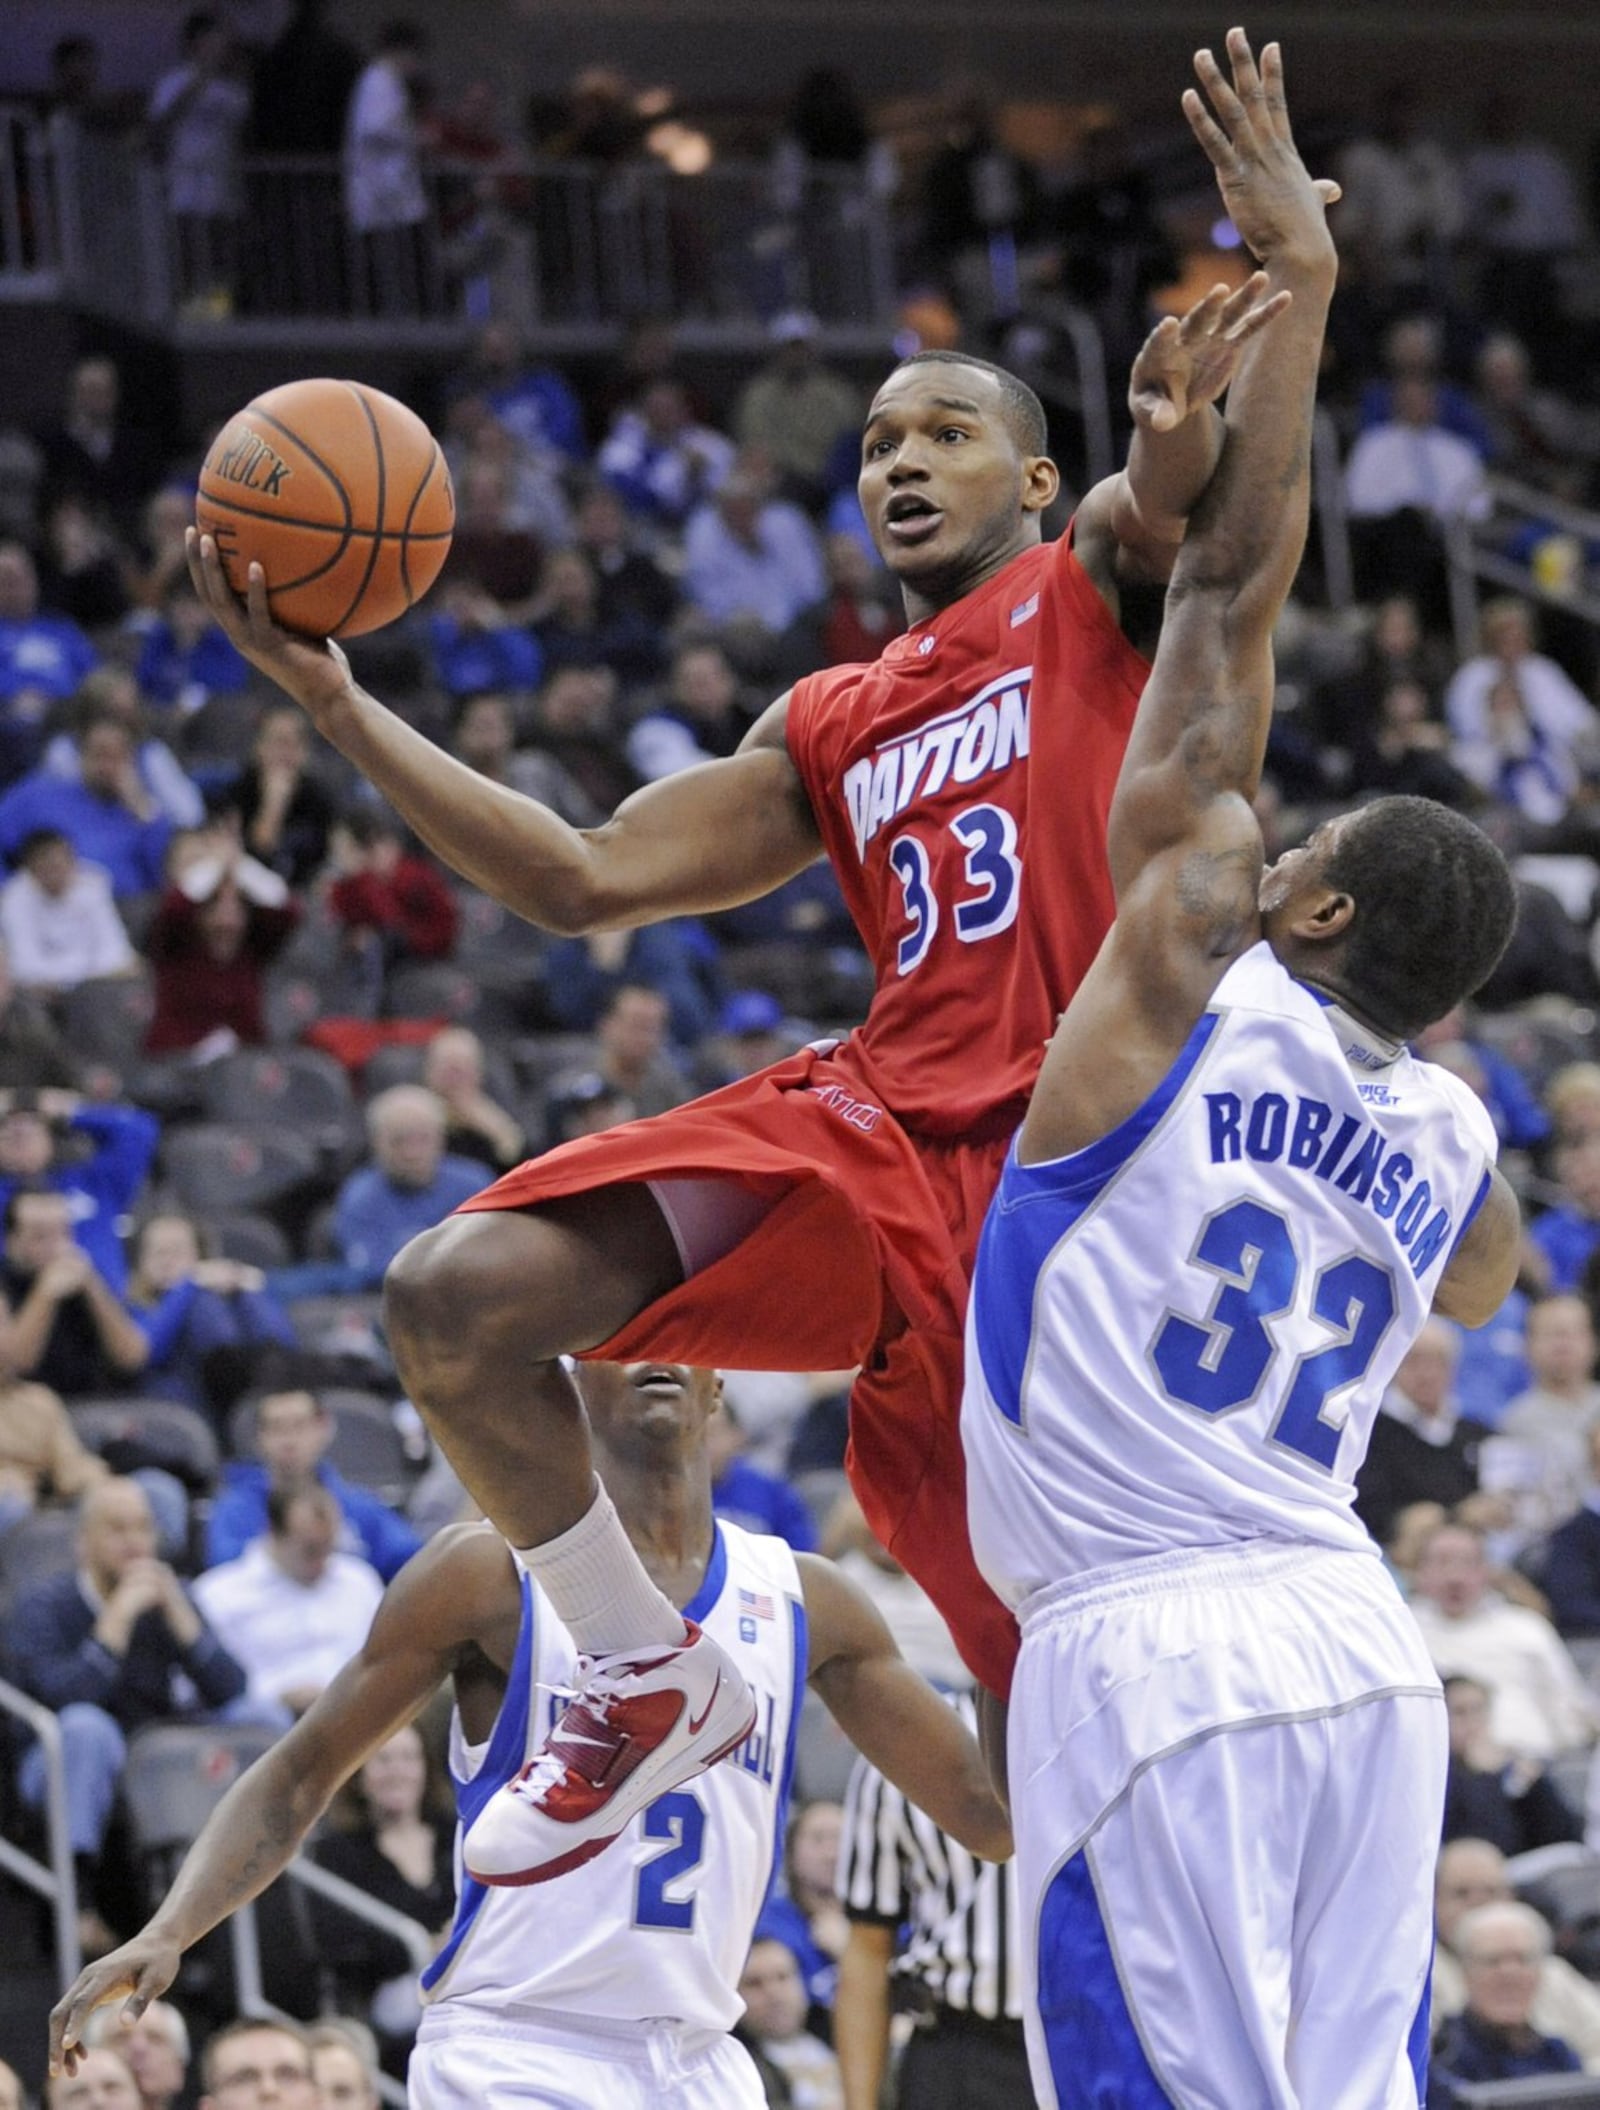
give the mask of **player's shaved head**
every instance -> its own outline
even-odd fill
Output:
[[[997,387],[1006,426],[1020,454],[1032,457],[1048,453],[1048,424],[1042,404],[1036,393],[1014,373],[974,355],[951,350],[929,350],[910,355],[892,371],[897,375],[913,367],[936,366],[970,370],[989,376]]]

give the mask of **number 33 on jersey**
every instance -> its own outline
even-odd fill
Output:
[[[877,989],[865,1027],[851,1042],[888,1105],[914,1134],[969,1135],[992,1120],[997,1135],[1019,1118],[1050,1031],[1098,948],[1113,908],[1105,861],[1105,819],[1147,665],[1124,637],[1073,551],[1070,536],[1022,553],[960,603],[891,643],[873,666],[833,669],[798,682],[788,701],[788,743],[852,915],[873,961]]]

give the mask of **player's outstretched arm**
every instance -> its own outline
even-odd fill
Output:
[[[246,601],[232,593],[212,538],[189,531],[189,569],[202,602],[244,656],[297,702],[313,722],[451,869],[530,922],[568,936],[638,925],[675,915],[710,911],[757,898],[793,876],[820,855],[821,839],[784,739],[785,699],[771,706],[735,755],[654,783],[630,798],[603,827],[577,831],[536,801],[493,783],[453,758],[359,687],[337,643],[303,639],[272,621],[261,567],[251,564]]]
[[[463,1526],[442,1534],[412,1560],[386,1591],[365,1645],[290,1731],[239,1778],[211,1815],[189,1852],[167,1897],[142,1933],[85,1969],[50,2014],[50,2071],[74,2072],[89,2016],[97,2006],[126,1995],[124,2014],[131,2022],[172,1984],[185,1951],[241,1905],[259,1896],[288,1865],[337,1789],[379,1745],[414,1716],[514,1586],[503,1541],[479,1527]]]
[[[848,1739],[888,1780],[968,1850],[986,1859],[1005,1860],[1013,1852],[1009,1818],[992,1786],[981,1748],[954,1712],[904,1660],[880,1614],[865,1595],[825,1558],[799,1555],[810,1633],[810,1680]]]
[[[1499,1311],[1515,1283],[1520,1268],[1523,1233],[1521,1209],[1514,1191],[1500,1172],[1491,1169],[1489,1193],[1450,1258],[1434,1296],[1433,1310],[1470,1328],[1482,1326]]]
[[[1195,66],[1216,115],[1192,89],[1184,100],[1190,125],[1216,167],[1225,199],[1247,199],[1237,210],[1274,295],[1290,295],[1267,331],[1248,342],[1228,396],[1225,445],[1216,475],[1196,511],[1173,573],[1159,659],[1139,707],[1108,824],[1108,847],[1120,918],[1128,891],[1163,853],[1205,837],[1217,851],[1228,837],[1260,854],[1248,803],[1257,788],[1273,699],[1271,633],[1299,565],[1309,513],[1311,427],[1318,365],[1338,261],[1325,220],[1326,193],[1307,174],[1290,132],[1277,45],[1268,45],[1259,71],[1241,31],[1228,38],[1235,84],[1229,85],[1209,53],[1198,54]]]
[[[1262,842],[1251,803],[1259,778],[1273,699],[1272,629],[1299,564],[1309,513],[1310,439],[1316,380],[1337,262],[1325,217],[1330,193],[1307,175],[1289,129],[1278,47],[1268,45],[1259,71],[1242,31],[1230,32],[1231,87],[1207,51],[1194,62],[1215,114],[1190,90],[1184,108],[1242,232],[1261,261],[1275,312],[1246,342],[1228,395],[1225,443],[1217,472],[1194,514],[1174,569],[1156,661],[1140,702],[1108,818],[1108,859],[1118,906],[1113,930],[1056,1030],[1019,1146],[1026,1163],[1064,1154],[1109,1131],[1143,1099],[1165,1073],[1228,963],[1258,937]]]
[[[1154,330],[1137,356],[1130,376],[1128,401],[1133,431],[1126,468],[1091,490],[1078,511],[1078,553],[1104,589],[1108,572],[1113,586],[1168,582],[1190,518],[1216,472],[1225,436],[1224,422],[1215,406],[1232,378],[1244,340],[1254,331],[1237,328],[1237,310],[1220,329],[1215,320],[1220,294],[1209,296],[1181,319],[1169,318]],[[1223,198],[1245,242],[1259,257],[1275,231],[1255,192],[1260,176],[1249,170]],[[1339,186],[1327,179],[1315,186],[1325,205],[1337,199]]]
[[[1168,317],[1152,331],[1133,363],[1128,398],[1134,431],[1126,469],[1094,487],[1079,506],[1074,531],[1077,555],[1127,626],[1133,614],[1122,590],[1167,583],[1192,510],[1213,478],[1224,438],[1224,422],[1214,407],[1235,373],[1246,342],[1277,315],[1285,297],[1269,294],[1260,275],[1231,297],[1225,287],[1216,287],[1180,318]]]

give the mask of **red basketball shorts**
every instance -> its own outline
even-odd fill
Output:
[[[861,1366],[851,1397],[850,1479],[874,1534],[938,1604],[970,1669],[999,1696],[1008,1692],[1017,1646],[1015,1621],[978,1573],[969,1548],[959,1419],[965,1305],[976,1243],[1006,1143],[914,1141],[874,1098],[844,1048],[809,1050],[676,1110],[569,1143],[517,1168],[463,1206],[466,1212],[521,1209],[602,1186],[670,1179],[728,1179],[758,1188],[773,1204],[750,1235],[587,1354],[595,1360],[662,1360],[728,1369],[813,1370]]]

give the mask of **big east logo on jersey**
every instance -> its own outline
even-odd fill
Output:
[[[841,787],[859,855],[864,859],[867,847],[884,826],[905,812],[915,797],[936,795],[949,782],[967,787],[1029,753],[1029,703],[1032,666],[1009,671],[990,682],[969,701],[853,763],[843,774]]]

